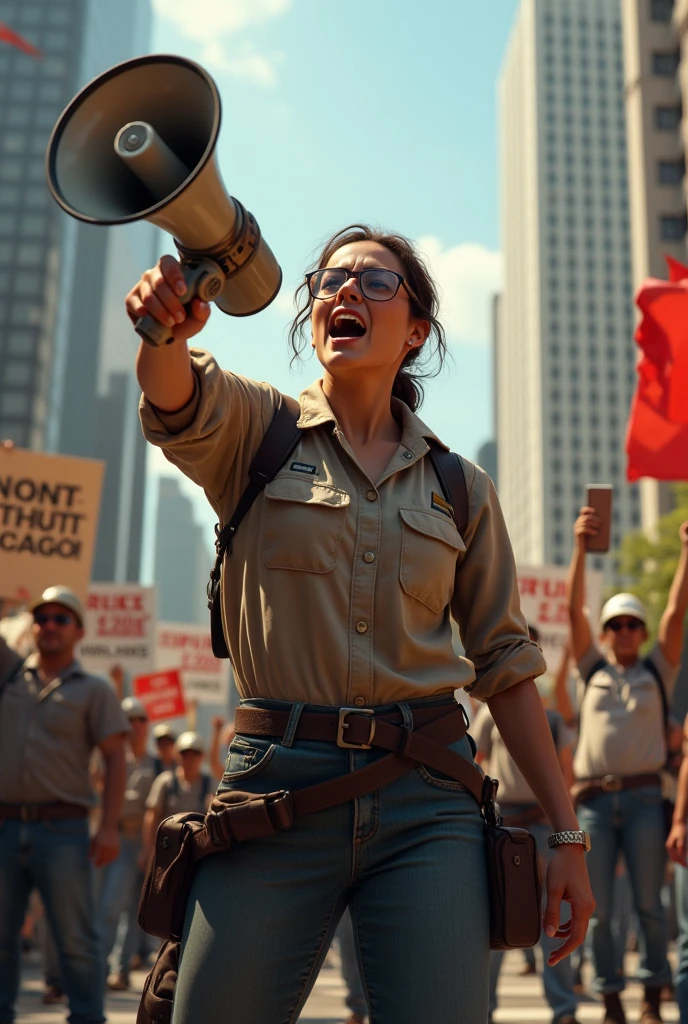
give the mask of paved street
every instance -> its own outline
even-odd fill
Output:
[[[552,1020],[549,1009],[542,999],[540,978],[533,976],[522,978],[517,974],[522,962],[519,954],[511,954],[506,957],[501,979],[500,1006],[495,1018],[495,1024],[533,1024]],[[345,1018],[344,990],[336,963],[333,957],[333,966],[324,968],[313,993],[300,1019],[305,1024],[340,1024]],[[35,964],[29,964],[25,972],[17,1020],[19,1024],[57,1024],[65,1018],[64,1007],[43,1007],[40,1002],[41,984],[39,971]],[[133,993],[111,994],[108,1003],[108,1019],[111,1024],[134,1024],[138,1002],[137,995]],[[594,1000],[588,999],[581,1003],[578,1014],[581,1024],[599,1024],[602,1016],[600,1004]],[[634,984],[629,986],[624,999],[630,1023],[638,1019],[641,988]],[[666,1024],[678,1021],[678,1011],[674,1003],[665,1005],[662,1012]],[[143,974],[133,974],[134,981],[140,986],[143,981]],[[633,966],[634,958],[629,957],[629,968]]]

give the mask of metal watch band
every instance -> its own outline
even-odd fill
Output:
[[[582,845],[587,853],[591,847],[591,842],[589,833],[584,831],[569,830],[552,834],[548,838],[548,847],[554,848],[560,845],[566,845],[571,844]]]

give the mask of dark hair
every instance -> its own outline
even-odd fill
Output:
[[[444,328],[438,319],[439,299],[436,286],[424,261],[411,240],[402,235],[386,232],[368,225],[354,224],[340,230],[327,239],[312,270],[326,266],[335,252],[346,245],[366,241],[376,242],[397,256],[403,266],[405,278],[418,301],[410,297],[411,315],[429,321],[431,328],[428,339],[422,347],[409,350],[394,380],[392,395],[402,400],[414,411],[420,407],[424,396],[422,380],[436,376],[443,367],[447,352]],[[294,353],[294,360],[299,359],[308,342],[303,330],[310,319],[313,301],[305,281],[295,292],[296,315],[289,329],[289,341]],[[425,365],[422,371],[416,364],[422,351]],[[432,365],[428,366],[428,347]]]

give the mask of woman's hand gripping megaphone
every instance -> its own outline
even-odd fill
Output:
[[[140,320],[151,318],[162,326],[162,333],[170,336],[170,341],[187,341],[202,330],[210,315],[209,303],[196,296],[185,308],[184,299],[188,291],[188,285],[181,263],[171,255],[164,255],[155,267],[145,271],[137,283],[128,294],[125,301],[127,314],[137,328]]]

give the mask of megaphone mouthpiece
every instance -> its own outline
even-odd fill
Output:
[[[142,121],[127,123],[117,134],[114,141],[115,151],[120,158],[147,187],[155,202],[159,202],[178,189],[190,175],[191,171],[177,156],[149,123]]]

